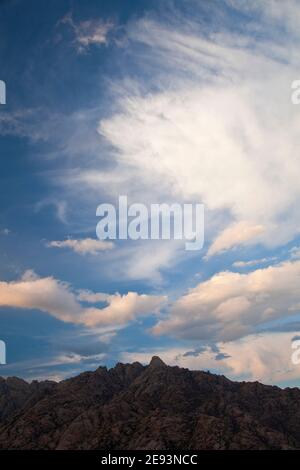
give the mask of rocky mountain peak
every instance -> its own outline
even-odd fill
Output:
[[[268,386],[259,383],[233,382],[225,377],[197,371],[168,366],[156,355],[146,367],[138,363],[117,365],[110,369],[102,368],[92,372],[85,372],[76,377],[59,382],[36,382],[31,384],[15,379],[0,380],[0,449],[105,449],[114,450],[143,449],[147,450],[244,449],[300,449],[300,390],[296,388],[283,390],[278,387]]]
[[[163,362],[159,356],[153,356],[149,364],[149,367],[153,368],[164,367],[167,365]]]

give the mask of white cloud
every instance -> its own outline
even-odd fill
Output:
[[[79,240],[73,239],[69,239],[62,241],[52,241],[47,244],[48,247],[63,248],[69,248],[77,253],[82,255],[89,254],[95,255],[100,252],[112,249],[114,246],[113,242],[105,242],[105,241],[88,238]]]
[[[104,308],[90,307],[86,308],[80,302],[80,293],[79,297],[72,291],[69,285],[52,277],[40,278],[32,271],[27,271],[19,281],[9,282],[0,281],[0,307],[11,307],[25,309],[35,309],[49,314],[62,321],[78,324],[82,324],[89,327],[100,326],[116,326],[125,325],[129,322],[135,320],[136,316],[149,314],[157,312],[159,308],[167,299],[162,296],[139,294],[135,292],[129,292],[123,295],[117,293],[113,295],[107,295],[105,300],[107,304]]]
[[[69,25],[72,29],[75,37],[74,41],[76,45],[78,53],[82,53],[88,50],[91,45],[103,45],[107,44],[107,37],[114,25],[110,22],[105,22],[100,19],[94,19],[82,21],[77,23],[74,21],[71,13],[68,13],[65,17],[60,20],[60,23]]]
[[[253,238],[257,243],[257,237],[264,232],[264,227],[261,225],[252,225],[246,222],[242,221],[229,226],[225,229],[214,241],[211,245],[207,253],[207,257],[213,256],[218,253],[226,251],[232,248],[249,242],[253,242]]]
[[[142,315],[158,313],[159,310],[166,301],[166,296],[154,296],[142,294],[140,295],[134,292],[129,292],[125,295],[116,294],[109,296],[107,300],[109,306],[102,308],[104,309],[90,308],[86,309],[84,316],[84,321],[87,326],[92,326],[96,324],[124,324],[135,319],[138,315]],[[102,318],[98,320],[100,313]]]
[[[226,271],[217,274],[207,281],[200,283],[186,294],[174,302],[169,313],[166,318],[162,318],[154,327],[152,331],[158,335],[164,334],[187,339],[207,339],[227,341],[243,337],[254,332],[257,326],[272,320],[287,316],[300,311],[294,308],[300,303],[300,261],[288,261],[283,263],[256,270],[246,274],[236,273]]]
[[[231,265],[235,268],[243,268],[252,267],[261,264],[266,264],[277,260],[277,258],[275,257],[267,257],[259,259],[246,261],[236,261]]]

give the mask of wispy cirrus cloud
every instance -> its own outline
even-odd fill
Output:
[[[249,268],[262,264],[268,264],[272,262],[274,262],[278,259],[275,257],[266,257],[264,258],[257,259],[246,261],[236,261],[231,265],[235,268]]]
[[[152,199],[203,202],[206,207],[206,242],[208,258],[236,247],[259,244],[269,247],[284,245],[298,235],[300,215],[297,201],[300,196],[298,181],[299,162],[295,155],[297,151],[300,114],[290,100],[290,83],[297,73],[298,38],[294,26],[300,16],[298,3],[290,0],[288,11],[293,7],[294,15],[284,13],[279,3],[270,0],[261,4],[255,2],[251,7],[244,2],[225,2],[228,8],[220,14],[212,32],[203,23],[201,15],[205,9],[215,8],[207,3],[195,10],[193,18],[181,14],[179,23],[175,10],[168,20],[151,15],[131,22],[127,27],[127,43],[120,49],[118,59],[124,60],[124,51],[130,59],[130,66],[124,61],[123,73],[124,81],[110,80],[111,111],[102,119],[97,102],[93,101],[94,108],[83,110],[69,117],[57,116],[53,120],[47,119],[47,127],[58,140],[59,152],[76,162],[70,171],[54,177],[60,184],[65,198],[74,201],[96,195],[127,194],[135,200],[146,202]],[[91,26],[88,21],[83,29],[86,33],[86,39],[78,31],[78,25],[70,14],[63,19],[79,37],[83,47],[90,47],[93,43],[87,31]],[[178,252],[181,248],[174,244],[172,253],[162,257],[153,270],[154,276],[170,264],[170,259],[180,259]],[[233,23],[232,12],[237,9],[244,13],[240,27]],[[287,30],[281,41],[275,33],[281,26]],[[221,223],[210,223],[220,217]],[[104,41],[101,35],[93,40]],[[132,80],[132,69],[136,72]]]
[[[228,214],[226,224],[217,228],[215,239],[208,252],[208,257],[237,246],[260,243],[268,247],[283,245],[298,235],[300,215],[297,201],[300,196],[296,175],[299,171],[299,163],[295,156],[298,143],[298,129],[300,114],[290,102],[290,82],[297,72],[295,36],[288,28],[284,43],[279,42],[274,32],[280,23],[280,15],[263,16],[255,24],[257,31],[265,35],[252,35],[254,22],[245,22],[243,29],[228,30],[228,22],[216,24],[217,31],[209,34],[195,16],[194,20],[181,18],[181,23],[176,25],[150,18],[140,20],[131,26],[128,33],[132,55],[142,48],[143,54],[136,54],[136,67],[144,67],[153,80],[148,84],[142,76],[139,80],[119,83],[115,95],[114,114],[100,122],[99,132],[114,148],[113,155],[117,164],[112,176],[124,174],[123,185],[131,192],[129,181],[140,181],[140,198],[147,192],[147,187],[155,188],[155,193],[183,200],[196,200],[204,202],[208,212]],[[293,1],[294,10],[299,13],[299,5]],[[270,29],[270,37],[265,34],[265,27]],[[91,183],[84,174],[85,184]],[[263,5],[267,12],[269,1]],[[155,79],[159,85],[153,90]],[[139,191],[133,182],[135,194]]]
[[[70,239],[59,241],[53,241],[49,242],[46,246],[52,248],[68,248],[81,255],[89,254],[94,255],[98,254],[100,252],[104,251],[111,250],[114,246],[113,242],[108,241],[104,241],[90,238],[83,239]]]
[[[207,211],[207,222],[220,213],[224,215],[222,223],[214,226],[206,225],[206,247],[211,243],[208,256],[239,246],[260,243],[269,247],[283,245],[299,234],[299,208],[297,202],[300,196],[298,182],[299,162],[294,156],[298,145],[299,111],[290,101],[290,83],[297,73],[298,38],[295,26],[300,16],[297,2],[290,0],[286,12],[278,1],[255,2],[250,6],[245,2],[224,2],[228,8],[217,15],[218,21],[211,32],[202,22],[203,9],[215,8],[208,4],[195,9],[193,19],[181,13],[179,22],[176,10],[167,20],[153,15],[131,22],[127,27],[127,42],[120,50],[118,58],[124,60],[123,54],[131,58],[130,67],[124,62],[123,81],[110,80],[112,111],[104,120],[94,99],[94,109],[80,111],[69,117],[59,115],[46,120],[45,133],[59,135],[59,153],[77,159],[73,169],[60,177],[55,176],[67,198],[74,197],[74,187],[78,193],[78,183],[90,193],[128,194],[141,201],[154,197],[158,199],[194,200],[205,204]],[[69,14],[62,19],[76,34],[75,42],[83,47],[105,42],[105,37],[87,32],[97,30],[94,21],[78,22]],[[240,27],[233,23],[232,13],[236,10],[244,13]],[[162,257],[159,268],[169,265],[169,257]],[[275,32],[283,26],[286,32],[283,38]],[[109,161],[109,167],[102,162],[104,153]],[[39,125],[32,133],[42,133]],[[179,248],[174,246],[174,259]],[[132,69],[136,71],[132,80]]]

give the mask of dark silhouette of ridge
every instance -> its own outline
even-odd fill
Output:
[[[99,367],[95,372],[86,372],[58,383],[49,381],[28,383],[18,378],[0,379],[0,449],[98,449],[107,450],[144,449],[148,450],[249,449],[300,449],[300,390],[296,388],[281,389],[275,386],[268,386],[255,382],[233,382],[225,377],[205,372],[167,366],[159,357],[153,357],[149,365],[144,366],[136,362],[132,364],[118,364],[113,368]]]

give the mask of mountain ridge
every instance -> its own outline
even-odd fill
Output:
[[[57,383],[49,381],[28,383],[18,378],[0,378],[0,449],[91,449],[114,450],[140,449],[151,450],[228,449],[300,449],[300,390],[296,388],[281,389],[275,386],[265,385],[255,382],[233,382],[224,376],[167,365],[158,357],[154,356],[149,365],[144,366],[137,362],[130,364],[119,363],[113,368],[100,367],[92,372],[86,372]]]

